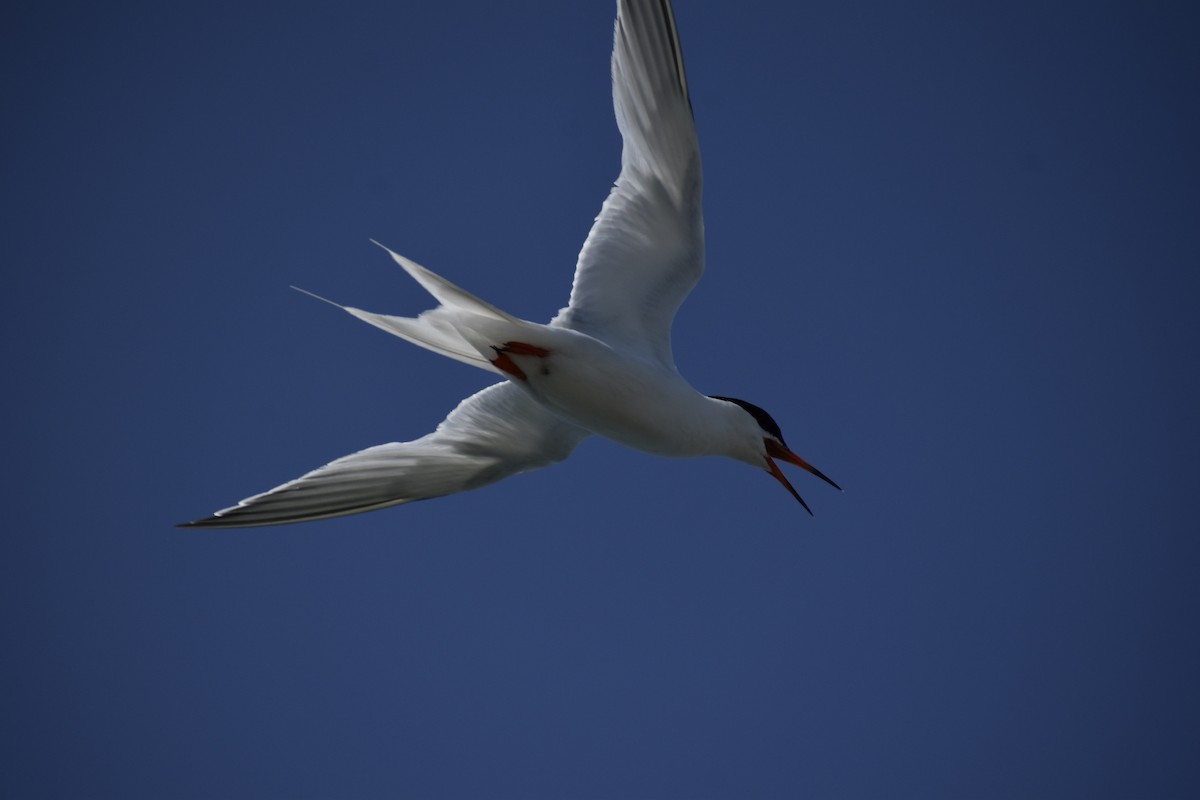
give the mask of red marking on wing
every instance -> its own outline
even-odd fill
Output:
[[[494,366],[517,379],[523,381],[527,381],[527,376],[505,351],[498,348],[492,347],[496,354],[496,358],[491,361]]]
[[[517,355],[533,356],[543,358],[550,355],[550,350],[523,342],[513,341],[505,343],[500,350],[504,352],[513,353]]]

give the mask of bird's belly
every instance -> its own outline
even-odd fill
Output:
[[[704,433],[695,423],[705,401],[678,373],[639,359],[625,359],[603,345],[595,347],[573,348],[568,352],[552,349],[549,356],[523,366],[527,376],[526,387],[541,401],[562,416],[582,427],[636,449],[661,455],[687,456],[708,454]]]

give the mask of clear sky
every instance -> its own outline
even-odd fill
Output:
[[[488,376],[413,347],[287,288],[291,283],[376,312],[416,314],[429,300],[368,238],[376,238],[516,315],[546,321],[565,303],[577,250],[618,169],[619,145],[608,93],[613,1],[22,4],[0,26],[5,403],[5,529],[0,567],[2,796],[40,798],[797,798],[1194,797],[1200,786],[1197,522],[1200,66],[1190,3],[676,2],[705,165],[708,272],[676,321],[679,367],[702,392],[743,397],[770,410],[793,448],[845,487],[844,494],[793,470],[811,518],[769,476],[728,460],[666,461],[589,439],[566,464],[467,494],[340,520],[247,532],[172,528],[363,446],[421,436]]]

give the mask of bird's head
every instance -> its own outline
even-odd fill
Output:
[[[780,482],[811,515],[811,509],[791,484],[776,463],[778,459],[801,467],[840,491],[841,487],[816,468],[790,450],[784,440],[780,427],[764,409],[743,400],[718,396],[709,396],[714,399],[733,404],[742,410],[753,422],[753,427],[745,426],[753,440],[746,453],[740,453],[735,457],[761,467]]]

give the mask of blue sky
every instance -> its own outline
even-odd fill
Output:
[[[172,527],[364,446],[423,435],[487,376],[399,341],[286,288],[293,284],[378,312],[419,313],[428,298],[367,239],[374,237],[518,316],[545,321],[565,303],[576,253],[619,167],[607,72],[613,2],[129,4],[10,10],[0,36],[3,160],[8,519],[0,567],[3,637],[0,794],[22,797],[1187,797],[1198,790],[1196,451],[1200,67],[1186,3],[676,3],[705,164],[708,272],[676,321],[679,367],[702,392],[743,397],[770,410],[795,449],[847,489],[792,475],[816,514],[810,518],[770,477],[730,461],[665,461],[589,439],[566,464],[473,493],[341,520],[252,531],[182,531]]]

